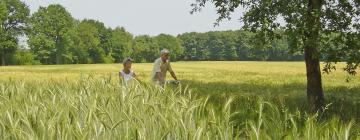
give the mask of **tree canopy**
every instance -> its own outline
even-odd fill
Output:
[[[27,7],[25,3],[24,3],[19,0],[3,0],[0,3],[0,55],[0,59],[1,59],[0,63],[1,65],[5,65],[9,64],[9,63],[14,56],[17,49],[19,47],[18,42],[18,37],[22,36],[25,32],[27,27],[27,22],[30,12],[29,8]]]
[[[220,31],[200,33],[193,32],[180,34],[176,36],[165,34],[161,34],[154,36],[143,35],[135,36],[122,27],[111,28],[107,27],[100,21],[89,19],[80,20],[74,19],[68,11],[62,6],[57,4],[44,7],[40,7],[37,11],[30,15],[26,4],[19,1],[3,0],[0,5],[0,19],[3,25],[0,31],[1,33],[0,49],[2,65],[25,64],[77,64],[100,63],[120,63],[124,57],[134,57],[136,62],[152,62],[155,58],[159,57],[159,50],[166,48],[172,52],[171,57],[172,61],[185,60],[191,61],[202,60],[259,60],[263,61],[274,60],[278,61],[301,60],[302,52],[295,55],[289,54],[289,41],[286,39],[278,39],[273,41],[271,46],[266,48],[257,47],[260,46],[254,33],[242,30],[232,31]],[[27,46],[20,46],[19,39],[27,38]],[[283,32],[281,36],[286,36]],[[25,57],[20,57],[22,53]]]

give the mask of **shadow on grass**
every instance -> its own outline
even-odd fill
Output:
[[[281,109],[287,109],[291,112],[298,111],[307,112],[308,108],[306,93],[306,87],[305,83],[290,83],[274,85],[269,84],[257,83],[224,83],[220,82],[206,83],[198,81],[182,81],[182,85],[188,85],[192,92],[194,94],[200,97],[209,96],[209,103],[215,105],[223,105],[230,98],[234,98],[234,103],[233,110],[242,109],[246,108],[250,111],[256,108],[256,104],[260,101],[270,102]],[[329,106],[324,115],[327,116],[336,116],[346,121],[354,119],[360,122],[360,84],[359,87],[351,88],[345,86],[329,87],[324,87],[325,98],[326,102]],[[221,109],[221,106],[217,107]],[[255,106],[250,108],[249,106]]]

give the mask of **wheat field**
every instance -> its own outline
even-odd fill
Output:
[[[137,73],[139,81],[129,87],[122,86],[119,82],[118,71],[122,68],[121,64],[65,65],[18,66],[0,67],[0,139],[7,139],[153,139],[257,139],[360,139],[360,76],[349,76],[341,70],[342,64],[338,64],[338,70],[328,75],[323,73],[323,86],[328,110],[319,114],[307,113],[305,64],[301,62],[220,62],[173,62],[172,66],[181,82],[179,86],[168,85],[164,90],[149,83],[152,63],[133,64],[133,69]],[[345,81],[350,77],[350,82]]]

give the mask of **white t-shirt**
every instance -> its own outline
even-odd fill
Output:
[[[131,69],[130,71],[131,72],[127,74],[123,71],[125,70],[120,70],[120,73],[124,80],[125,83],[126,81],[126,83],[134,78],[134,73]]]

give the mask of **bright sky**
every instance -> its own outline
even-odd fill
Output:
[[[237,12],[231,21],[223,21],[218,27],[214,27],[213,24],[217,17],[215,9],[212,5],[209,5],[200,12],[192,15],[190,13],[191,8],[190,4],[196,1],[194,0],[24,0],[26,4],[30,7],[32,13],[36,11],[39,6],[46,6],[50,4],[60,4],[66,8],[72,15],[75,19],[84,19],[86,18],[98,20],[102,22],[107,26],[113,28],[118,26],[125,27],[125,29],[135,35],[143,35],[141,34],[156,35],[162,33],[176,35],[181,33],[194,31],[198,32],[202,32],[218,30],[233,30],[240,29],[242,24],[238,20],[241,13]]]

